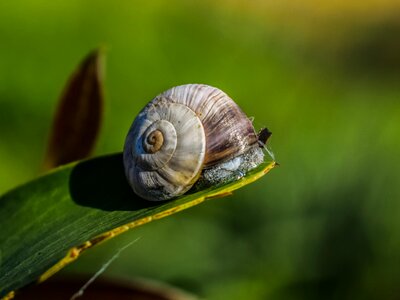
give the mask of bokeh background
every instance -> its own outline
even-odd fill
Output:
[[[138,237],[142,238],[124,252],[106,272],[107,276],[123,278],[142,277],[160,280],[182,288],[207,299],[400,299],[400,190],[399,186],[400,140],[400,4],[399,0],[263,1],[230,0],[214,1],[144,1],[66,1],[0,1],[0,193],[38,176],[57,99],[66,80],[81,59],[93,48],[103,44],[107,49],[106,104],[105,119],[95,155],[121,151],[126,132],[137,112],[158,93],[172,86],[187,83],[206,83],[220,88],[230,95],[254,121],[256,127],[267,126],[273,133],[270,144],[281,166],[257,182],[236,192],[234,196],[212,201],[122,235],[84,254],[82,258],[62,271],[58,276],[80,273],[93,274],[119,249]]]

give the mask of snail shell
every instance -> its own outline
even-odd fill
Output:
[[[203,186],[219,183],[240,168],[246,171],[254,167],[263,161],[263,154],[258,145],[258,137],[250,120],[232,99],[219,89],[210,86],[199,84],[189,84],[171,88],[156,97],[144,107],[134,121],[129,131],[125,142],[124,153],[124,163],[126,176],[135,193],[148,200],[154,201],[171,199],[184,193],[190,189],[200,177]]]

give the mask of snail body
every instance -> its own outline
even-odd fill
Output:
[[[126,176],[135,193],[144,198],[152,201],[167,200],[181,195],[187,191],[194,185],[204,187],[221,183],[248,171],[263,162],[264,154],[259,145],[258,137],[250,120],[233,100],[219,89],[210,86],[198,84],[189,84],[171,88],[156,97],[145,106],[135,119],[126,138],[123,157]]]

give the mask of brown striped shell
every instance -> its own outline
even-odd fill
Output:
[[[219,89],[207,85],[197,84],[188,84],[171,88],[153,99],[139,114],[132,124],[127,136],[124,149],[124,162],[126,175],[131,186],[138,195],[146,199],[155,201],[171,199],[184,193],[189,190],[200,176],[202,171],[227,161],[244,153],[257,144],[257,135],[254,130],[252,123],[232,99]]]

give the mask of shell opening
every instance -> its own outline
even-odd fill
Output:
[[[148,153],[154,153],[160,150],[164,143],[164,138],[163,133],[159,130],[154,130],[148,135],[146,139],[143,140],[143,149]]]

